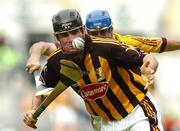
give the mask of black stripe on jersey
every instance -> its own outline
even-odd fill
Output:
[[[101,39],[97,38],[99,39],[93,39],[92,43],[94,44],[97,43],[102,43],[100,44],[104,43],[107,44],[111,44],[120,45],[119,41],[112,39],[103,39],[105,38]]]
[[[88,75],[89,72],[87,71],[84,65],[85,64],[78,64],[80,67],[82,71],[83,75],[83,79],[86,84],[87,84],[91,83],[90,79]]]
[[[79,92],[80,88],[78,85],[79,84],[75,84],[71,85],[72,89],[77,93]]]
[[[92,44],[94,41],[100,41],[113,42],[120,43],[119,40],[117,40],[113,38],[104,38],[91,36],[90,35],[92,42],[93,40]]]
[[[87,84],[91,83],[90,79],[90,80],[88,75],[89,72],[86,70],[84,62],[78,59],[78,60],[75,61],[76,64],[79,66],[82,72],[83,75],[83,79],[85,83]],[[84,57],[84,56],[83,56]],[[84,58],[83,59],[84,59]]]
[[[146,94],[147,90],[148,89],[145,90],[143,85],[138,82],[135,81],[133,76],[131,72],[128,70],[128,73],[130,77],[131,82],[142,92],[145,94]]]
[[[146,96],[140,103],[140,105],[142,108],[146,117],[148,117],[148,118],[150,125],[150,130],[153,131],[160,131],[159,127],[158,126],[157,111],[154,105],[148,97]]]
[[[89,106],[91,109],[94,115],[99,116],[95,111],[91,105],[87,100],[84,100]]]
[[[100,67],[100,65],[99,60],[97,55],[91,53],[91,57],[93,59],[91,59],[95,70],[96,69]]]
[[[132,105],[135,107],[139,102],[137,98],[135,96],[130,90],[128,86],[123,80],[123,79],[119,73],[118,74],[117,70],[113,70],[115,71],[112,71],[112,76],[113,78],[116,82],[121,88],[121,89],[125,94],[128,98]],[[110,63],[110,68],[113,69],[113,68]]]
[[[85,68],[83,71],[82,69],[83,75],[83,79],[86,84],[87,84],[91,83],[90,79],[88,75],[88,72]]]
[[[62,52],[62,49],[58,48],[57,50],[49,55],[48,58],[49,59],[53,56],[60,52]]]
[[[112,120],[116,120],[112,115],[108,108],[105,108],[107,107],[103,104],[102,100],[98,99],[96,100],[95,101],[100,108],[104,111],[111,121]]]
[[[120,113],[122,117],[126,117],[128,114],[128,113],[124,107],[119,101],[110,88],[109,87],[107,94],[106,94],[108,98],[119,113],[119,115]]]
[[[66,76],[62,74],[61,73],[60,80],[64,85],[68,87],[69,86],[76,83],[76,82]]]

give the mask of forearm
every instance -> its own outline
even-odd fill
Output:
[[[38,57],[40,57],[42,55],[46,55],[47,56],[51,54],[51,53],[57,49],[54,48],[56,48],[54,44],[53,43],[43,42],[42,41],[40,42],[34,43],[30,49],[29,51],[30,57],[32,55]]]
[[[39,96],[35,96],[33,99],[32,106],[30,111],[26,112],[26,114],[25,114],[23,119],[24,123],[30,127],[34,128],[34,129],[38,128],[36,126],[37,119],[32,117],[34,116],[33,115],[38,107],[42,102],[43,101],[43,97]]]
[[[165,51],[171,51],[180,49],[180,41],[174,40],[167,40],[167,44],[165,48]]]
[[[45,98],[44,96],[34,96],[33,100],[32,101],[32,105],[31,109],[34,110],[36,110]]]
[[[40,70],[41,68],[40,62],[41,58],[41,55],[49,55],[53,52],[57,50],[56,46],[54,45],[56,44],[45,42],[36,42],[38,43],[34,43],[31,47],[29,51],[29,57],[26,64],[26,71],[31,74],[32,73],[37,70]]]

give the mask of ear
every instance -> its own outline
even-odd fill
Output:
[[[59,41],[58,36],[59,35],[54,32],[53,34],[56,38],[57,41]]]
[[[58,34],[55,35],[55,36],[58,41],[59,41],[58,36]]]
[[[82,28],[82,32],[84,35],[85,31],[85,25],[83,25]]]

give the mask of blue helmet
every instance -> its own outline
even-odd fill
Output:
[[[112,25],[112,21],[109,14],[106,10],[96,10],[94,11],[93,11],[86,16],[86,24],[85,24],[87,31],[93,31],[107,29],[111,27]]]

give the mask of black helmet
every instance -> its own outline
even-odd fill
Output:
[[[74,9],[65,9],[58,12],[58,13],[53,16],[52,21],[53,27],[55,34],[62,33],[73,30],[80,28],[82,25],[82,20],[80,15],[78,11]]]

